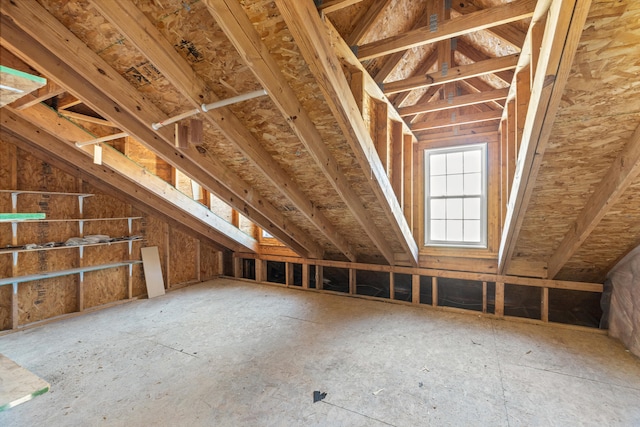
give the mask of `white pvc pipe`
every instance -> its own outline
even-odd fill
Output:
[[[116,134],[103,137],[88,141],[82,142],[77,142],[74,144],[78,147],[81,147],[89,145],[97,144],[103,142],[105,142],[129,136],[129,134],[125,132],[121,132]]]
[[[200,109],[198,108],[178,115],[167,119],[163,121],[154,123],[150,126],[155,130],[157,130],[165,126],[176,122],[194,115],[199,113]]]
[[[261,89],[256,91],[239,95],[234,97],[223,100],[218,101],[208,104],[202,104],[201,108],[203,112],[207,112],[211,110],[219,108],[232,104],[255,98],[266,95],[267,93],[265,89]]]

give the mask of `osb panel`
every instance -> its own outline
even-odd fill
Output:
[[[66,248],[43,251],[37,251],[23,252],[18,254],[17,275],[20,276],[45,272],[70,269],[79,267],[78,258],[78,247],[74,248]]]
[[[611,208],[585,242],[570,260],[559,274],[563,277],[575,277],[570,280],[578,280],[602,282],[611,267],[629,251],[635,248],[640,242],[640,177],[635,182]],[[587,267],[588,271],[577,271],[578,269]]]
[[[129,236],[128,225],[128,221],[125,219],[109,221],[111,220],[97,221],[84,221],[84,235],[106,235],[110,237],[116,237]]]
[[[165,230],[166,224],[154,216],[149,215],[140,220],[141,226],[141,233],[144,239],[143,245],[139,247],[158,247],[158,251],[164,279],[166,284],[167,278],[167,274],[166,257],[167,251]],[[141,253],[139,248],[134,253],[134,257],[137,259],[141,259]]]
[[[87,308],[106,304],[112,302],[127,299],[128,275],[129,269],[126,265],[121,267],[113,268],[84,273],[84,307]]]
[[[109,245],[89,246],[84,248],[83,266],[91,266],[107,264],[121,262],[129,259],[128,250],[128,243],[117,243]]]
[[[12,243],[12,228],[10,223],[0,223],[0,248],[11,245]],[[12,212],[8,209],[6,210],[2,210],[2,212]]]
[[[13,153],[16,149],[15,145],[0,140],[0,189],[11,189],[12,185],[12,171],[15,166],[13,159]],[[4,212],[8,212],[4,205],[4,197],[0,201],[0,211]]]
[[[18,245],[35,244],[44,244],[50,242],[64,242],[70,238],[79,236],[77,222],[30,222],[18,223],[17,230]]]
[[[190,236],[178,230],[170,228],[170,274],[169,283],[173,285],[191,281],[197,279],[196,265],[197,247],[198,241]]]
[[[97,190],[86,182],[84,185],[84,191],[94,195],[84,199],[84,209],[83,218],[113,218],[130,216],[130,205],[117,198],[95,191]]]
[[[11,329],[12,325],[11,315],[12,311],[12,286],[0,286],[0,330],[4,330]]]
[[[595,1],[592,5],[557,117],[516,249],[516,254],[543,260],[551,255],[560,242],[615,158],[640,122],[640,85],[635,77],[640,71],[639,51],[637,41],[640,37],[640,3],[631,1],[618,2],[604,1]],[[618,241],[628,235],[626,230],[616,235],[612,234],[608,249],[615,253]],[[632,226],[631,221],[625,220],[626,229]]]
[[[200,276],[201,280],[205,280],[216,276],[220,274],[218,262],[219,252],[209,245],[205,243],[201,242],[200,253]]]
[[[64,314],[71,313],[77,310],[77,275],[72,275],[45,279],[35,281],[22,283],[18,285],[18,304],[19,314],[18,318],[21,325],[45,319]]]
[[[56,192],[73,192],[77,191],[77,182],[76,178],[53,167],[47,163],[35,158],[25,151],[18,149],[18,189],[29,190]]]
[[[147,294],[146,283],[144,277],[142,265],[133,265],[132,288],[132,296],[136,297]]]
[[[78,218],[78,197],[65,195],[51,194],[35,194],[23,193],[17,196],[17,212],[45,213],[47,219],[63,219]],[[62,189],[54,190],[45,190],[46,191],[71,191]],[[26,189],[30,187],[19,186],[20,189]]]

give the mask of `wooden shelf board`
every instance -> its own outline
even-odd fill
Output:
[[[75,196],[88,197],[93,196],[93,194],[85,193],[78,193],[56,192],[39,191],[23,190],[12,190],[0,189],[0,193],[23,194],[29,194],[52,195],[71,196]]]
[[[107,218],[87,218],[55,219],[40,219],[18,220],[6,220],[2,221],[2,214],[0,214],[0,222],[19,222],[26,223],[49,222],[81,222],[106,221],[110,221],[134,219],[140,219],[144,217],[129,217]]]
[[[40,280],[44,279],[76,274],[113,268],[137,264],[141,264],[143,261],[137,261],[125,261],[121,262],[85,267],[49,272],[13,277],[4,278],[0,279],[0,286],[32,281]]]
[[[79,245],[64,245],[52,247],[43,247],[31,249],[11,249],[13,248],[0,249],[0,255],[3,254],[39,251],[61,249],[70,249],[82,247],[103,246],[122,243],[127,242],[131,242],[142,241],[142,238],[137,238],[135,239],[131,239],[119,240],[110,242],[98,243]]]

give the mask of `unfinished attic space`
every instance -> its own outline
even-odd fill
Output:
[[[640,1],[627,0],[0,0],[0,425],[316,425],[320,426],[501,425],[640,425]]]

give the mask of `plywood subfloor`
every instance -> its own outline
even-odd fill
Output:
[[[151,299],[139,301],[0,338],[0,347],[6,355],[51,383],[51,392],[31,402],[0,414],[0,426],[47,425],[186,425],[195,426],[288,425],[356,426],[469,425],[640,425],[640,363],[617,342],[601,334],[529,325],[310,292],[218,279]],[[325,399],[313,404],[313,391],[327,392]]]

